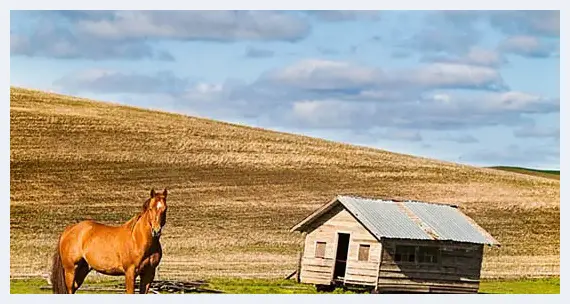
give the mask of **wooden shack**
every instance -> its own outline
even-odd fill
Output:
[[[478,292],[484,245],[501,246],[492,236],[459,210],[456,206],[410,201],[377,200],[343,196],[339,196],[317,210],[290,230],[304,233],[304,242],[299,261],[298,278],[301,282],[315,284],[319,290],[341,285],[366,287],[376,292],[409,292],[474,293]]]

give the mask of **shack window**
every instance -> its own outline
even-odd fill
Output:
[[[399,262],[414,263],[415,261],[416,254],[415,253],[416,249],[415,246],[409,246],[397,245],[396,247],[395,254],[394,258],[395,262]]]
[[[369,259],[370,244],[360,244],[359,247],[358,256],[358,260],[361,261],[368,261]]]
[[[326,246],[326,242],[317,241],[316,243],[315,256],[317,258],[324,258],[325,256]]]
[[[422,263],[438,263],[438,259],[439,251],[437,247],[433,247],[421,246],[419,248],[418,254],[419,262]]]

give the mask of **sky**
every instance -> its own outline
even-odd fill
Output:
[[[505,165],[559,170],[560,164],[560,11],[10,11],[10,85],[44,90],[288,132],[402,153],[479,166]]]

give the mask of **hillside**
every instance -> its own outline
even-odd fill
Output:
[[[531,175],[540,176],[548,178],[560,180],[560,171],[552,170],[540,170],[525,168],[518,167],[500,166],[495,166],[497,167],[492,167],[490,168],[494,169],[513,172],[518,173]]]
[[[331,142],[162,112],[158,112],[11,87],[10,106],[10,275],[46,273],[59,234],[66,225],[89,218],[111,224],[123,223],[139,210],[151,187],[169,189],[169,212],[163,238],[165,256],[160,271],[160,277],[203,278],[222,276],[263,277],[283,277],[295,269],[301,236],[287,232],[289,228],[337,194],[413,199],[457,204],[501,242],[503,247],[487,250],[483,273],[485,277],[559,274],[560,230],[560,182],[556,180],[485,168],[478,168]]]

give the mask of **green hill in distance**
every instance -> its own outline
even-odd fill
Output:
[[[501,166],[494,166],[489,168],[494,169],[505,171],[513,172],[523,174],[538,176],[554,179],[559,180],[560,178],[560,171],[558,170],[542,170],[526,168],[519,167]]]

